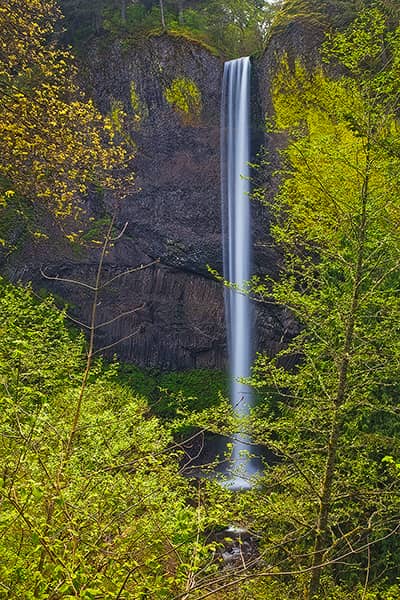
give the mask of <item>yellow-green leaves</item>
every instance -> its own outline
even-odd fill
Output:
[[[111,111],[110,115],[112,124],[116,132],[121,133],[123,129],[123,122],[126,115],[124,110],[124,106],[122,101],[113,99],[111,102]]]
[[[112,129],[90,100],[86,99],[75,83],[76,68],[69,52],[58,50],[49,40],[59,13],[54,1],[43,2],[39,0],[0,0],[0,173],[4,181],[2,198],[6,190],[11,189],[32,200],[44,202],[56,215],[70,214],[77,205],[79,197],[86,193],[90,184],[113,187],[119,184],[112,174],[127,158],[127,150],[114,142]]]
[[[357,223],[362,187],[362,177],[367,175],[372,218],[394,223],[398,214],[398,205],[390,191],[398,185],[398,124],[395,116],[397,93],[392,84],[397,61],[400,56],[400,44],[392,37],[386,38],[382,33],[383,19],[374,8],[368,20],[363,13],[350,30],[330,38],[329,42],[331,59],[345,67],[341,76],[330,77],[322,67],[309,71],[298,61],[291,67],[285,57],[274,80],[272,93],[275,112],[275,128],[288,135],[289,143],[281,155],[287,170],[281,188],[281,202],[275,203],[285,224],[275,228],[281,242],[290,229],[293,245],[311,243],[313,250],[329,247],[344,250],[352,238]],[[391,59],[384,61],[378,70],[378,62],[383,60],[382,49],[385,44],[391,45]],[[365,69],[359,71],[361,63]]]
[[[384,15],[376,8],[362,11],[351,27],[342,33],[335,33],[328,37],[324,45],[324,52],[327,60],[333,57],[355,74],[363,72],[366,68],[376,66],[381,59],[385,49],[385,33],[386,25]]]
[[[168,103],[181,115],[185,123],[198,121],[200,117],[202,109],[202,102],[201,93],[195,82],[191,79],[182,77],[174,79],[169,87],[166,88],[164,95]]]
[[[134,81],[131,81],[130,88],[130,99],[131,107],[134,113],[134,119],[138,125],[144,119],[148,117],[148,109],[145,103],[141,99]]]

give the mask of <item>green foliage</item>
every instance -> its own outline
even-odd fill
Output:
[[[90,227],[82,234],[80,240],[86,242],[91,242],[99,245],[103,243],[105,233],[106,229],[110,226],[111,220],[110,216],[106,216],[98,219],[91,218]]]
[[[271,33],[284,29],[289,28],[296,23],[300,23],[307,26],[315,26],[320,29],[327,31],[333,31],[343,30],[350,26],[363,9],[368,8],[378,8],[384,17],[387,25],[390,29],[395,29],[398,25],[400,14],[400,8],[397,0],[283,0],[279,5],[279,10],[277,11],[271,27]]]
[[[112,124],[114,129],[117,133],[121,134],[123,130],[123,122],[126,115],[124,109],[124,105],[122,101],[118,100],[112,99],[111,104],[110,116]]]
[[[135,34],[136,35],[144,34],[149,31],[161,33],[160,22],[160,13],[157,5],[148,10],[140,3],[135,3],[127,7],[125,22],[121,20],[120,12],[111,6],[107,7],[104,11],[104,28],[113,35]]]
[[[191,122],[195,122],[200,119],[202,108],[202,102],[201,93],[195,82],[188,78],[181,77],[173,80],[170,85],[165,89],[164,94],[167,101],[182,117],[186,121]]]
[[[154,409],[160,416],[170,418],[180,414],[184,416],[189,414],[198,413],[205,410],[219,405],[221,394],[227,395],[227,378],[224,372],[205,370],[198,369],[194,371],[171,373],[162,374],[159,380],[159,385],[161,394],[159,407]]]
[[[0,371],[1,414],[0,419],[0,491],[2,510],[0,525],[0,579],[3,598],[122,598],[143,599],[151,589],[151,598],[170,598],[181,593],[200,569],[205,574],[216,570],[209,556],[214,545],[202,540],[201,535],[213,522],[207,499],[200,505],[193,497],[194,488],[179,475],[179,455],[173,450],[171,434],[150,411],[145,400],[116,379],[116,365],[105,368],[99,362],[94,364],[88,380],[71,451],[67,454],[69,432],[75,415],[84,364],[81,335],[73,337],[65,327],[63,314],[56,309],[50,298],[37,302],[29,290],[2,284],[1,306]]]
[[[119,368],[119,379],[129,385],[131,389],[149,399],[152,409],[160,418],[170,420],[180,415],[199,412],[219,404],[221,395],[227,395],[227,379],[226,374],[220,371],[214,371],[203,369],[165,373],[154,371],[146,371],[132,365],[122,364]]]
[[[131,80],[130,91],[130,98],[132,110],[133,110],[135,114],[139,114],[140,112],[140,99],[137,92],[135,82]]]
[[[228,58],[261,53],[265,48],[272,32],[282,28],[286,28],[297,22],[314,25],[320,28],[342,29],[350,25],[360,11],[362,7],[376,5],[384,12],[388,24],[394,29],[400,15],[400,9],[396,0],[300,0],[277,0],[270,2],[259,0],[227,0],[223,3],[218,0],[164,0],[164,9],[167,33],[175,35],[180,35],[198,42],[221,55]],[[100,32],[103,28],[114,36],[126,38],[132,43],[138,36],[152,34],[158,35],[163,33],[159,1],[143,0],[127,4],[124,19],[121,10],[122,1],[106,0],[62,0],[61,4],[66,17],[68,33],[67,37],[83,45],[89,36]]]
[[[174,35],[180,35],[204,45],[213,51],[228,57],[234,57],[261,52],[265,47],[269,29],[276,11],[276,5],[258,0],[226,0],[223,4],[217,0],[205,0],[194,2],[187,0],[175,1],[164,1],[164,16],[167,33]],[[110,0],[100,0],[90,3],[86,0],[62,0],[62,5],[69,27],[68,37],[82,45],[90,34],[99,33],[102,28],[112,35],[124,38],[132,43],[137,37],[151,34],[158,35],[164,32],[162,22],[159,2],[141,1],[127,4],[125,11],[121,11],[121,3]]]
[[[274,22],[274,28],[288,27],[292,22],[300,22],[326,28],[331,24],[336,28],[342,28],[350,24],[354,18],[359,7],[356,0],[284,0]]]
[[[288,136],[288,145],[281,155],[283,167],[278,174],[281,191],[268,205],[274,217],[271,231],[285,261],[280,279],[256,283],[254,291],[288,309],[301,325],[301,331],[276,358],[259,357],[253,382],[265,391],[265,402],[256,411],[255,427],[259,442],[272,449],[281,460],[266,469],[264,482],[269,510],[265,513],[264,529],[269,532],[266,548],[270,561],[286,565],[287,570],[300,570],[312,567],[307,598],[320,597],[326,587],[324,577],[330,578],[334,586],[342,582],[345,590],[355,589],[365,576],[365,568],[372,581],[384,568],[388,582],[395,584],[398,543],[395,534],[400,492],[394,469],[384,469],[383,458],[395,455],[400,433],[397,410],[400,355],[399,334],[399,203],[400,193],[396,80],[400,49],[398,36],[389,34],[380,11],[373,9],[361,14],[348,31],[328,38],[324,55],[347,74],[332,80],[320,68],[311,74],[298,62],[292,70],[284,59],[274,83],[273,95],[277,129]],[[294,578],[299,596],[304,581]],[[296,366],[290,370],[282,366],[295,360]]]
[[[386,83],[393,78],[386,72],[382,78],[376,78],[368,77],[366,80],[364,70],[371,71],[374,65],[379,68],[385,46],[386,21],[382,12],[375,8],[361,13],[354,23],[344,32],[329,36],[325,44],[325,51],[328,61],[331,56],[341,65],[345,67],[352,73],[353,77],[358,77],[360,82],[364,79],[365,84],[372,85],[376,83],[381,85]],[[373,91],[379,91],[379,88]]]
[[[0,163],[0,207],[10,202],[18,195],[47,208],[58,217],[69,215],[73,209],[77,214],[80,198],[94,182],[108,188],[123,185],[122,178],[113,179],[118,169],[120,175],[128,159],[127,149],[116,143],[109,122],[99,112],[91,101],[86,99],[76,83],[76,70],[71,52],[57,48],[54,42],[56,24],[60,15],[56,2],[50,1],[44,4],[38,0],[27,0],[22,5],[16,0],[0,2],[0,43],[2,55],[0,66],[0,138],[1,142]]]
[[[45,402],[50,391],[63,390],[69,380],[77,382],[79,378],[76,373],[81,365],[82,339],[73,340],[63,327],[64,315],[56,310],[52,300],[48,298],[38,304],[30,292],[21,288],[12,288],[1,281],[0,314],[1,347],[0,354],[2,381],[3,388],[7,390],[7,401],[11,401],[16,394],[26,408]]]
[[[128,118],[123,101],[118,99],[111,98],[110,103],[110,120],[111,128],[115,136],[121,141],[123,140],[125,144],[136,151],[136,145],[129,132]],[[136,123],[139,121],[135,118]],[[131,91],[131,97],[132,95],[132,89]]]
[[[134,118],[137,124],[141,124],[139,123],[148,116],[148,109],[146,105],[141,100],[136,88],[136,85],[134,81],[131,81],[130,90],[130,99],[131,107],[134,113]]]
[[[24,198],[20,197],[20,195],[9,189],[4,195],[4,201],[2,202],[0,197],[0,246],[5,254],[8,255],[17,250],[22,246],[29,234],[39,238],[41,234],[36,229],[35,216],[32,209],[32,205]],[[3,190],[10,187],[6,180],[1,180],[0,186]]]

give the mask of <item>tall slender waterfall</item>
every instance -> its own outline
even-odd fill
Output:
[[[224,251],[224,278],[233,284],[225,290],[225,306],[228,341],[229,366],[231,382],[230,397],[238,417],[246,416],[251,408],[252,400],[251,389],[237,380],[250,375],[252,356],[252,323],[251,304],[248,296],[240,291],[251,277],[251,237],[249,185],[250,137],[249,130],[250,96],[250,72],[251,66],[249,58],[241,58],[225,63],[223,81],[221,121],[221,166],[222,212]],[[228,484],[231,488],[242,489],[250,487],[250,478],[256,470],[251,461],[247,456],[249,449],[249,439],[238,431],[233,440],[232,467]]]

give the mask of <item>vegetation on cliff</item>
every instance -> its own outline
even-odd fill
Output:
[[[279,3],[269,3],[262,0],[227,0],[223,2],[212,0],[139,0],[133,2],[109,0],[62,0],[61,5],[66,15],[70,39],[77,41],[87,38],[91,34],[99,34],[106,32],[122,38],[127,37],[134,43],[135,37],[142,35],[158,35],[164,32],[174,35],[181,35],[204,44],[225,57],[233,57],[260,52],[264,49],[274,14]]]
[[[91,35],[100,35],[107,32],[120,38],[126,38],[133,43],[136,37],[144,35],[158,35],[164,32],[174,35],[180,35],[199,42],[220,55],[229,58],[261,53],[265,49],[272,34],[278,30],[300,23],[314,25],[325,30],[336,28],[342,29],[350,25],[362,7],[369,7],[375,4],[373,0],[273,0],[187,0],[89,0],[61,0],[61,6],[66,18],[68,39],[79,44]],[[398,22],[400,11],[397,0],[382,0],[381,5],[393,27]]]
[[[167,101],[182,117],[187,122],[196,122],[200,117],[202,109],[202,104],[201,93],[196,84],[193,80],[182,78],[176,78],[171,83],[171,85],[166,88],[164,94]]]
[[[91,186],[111,187],[122,184],[122,179],[116,180],[116,168],[122,168],[127,156],[126,149],[116,143],[112,124],[99,113],[90,99],[86,99],[75,82],[76,71],[71,54],[56,47],[54,39],[54,26],[60,15],[55,2],[41,2],[37,0],[0,2],[0,19],[1,37],[0,96],[1,100],[0,119],[1,152],[0,159],[0,197],[2,205],[17,194],[33,201],[45,203],[56,215],[68,214],[79,206],[79,200]]]

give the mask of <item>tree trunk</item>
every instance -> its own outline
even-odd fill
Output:
[[[126,16],[127,0],[121,0],[120,11],[121,21],[124,23],[126,23]]]
[[[178,0],[178,21],[180,25],[183,25],[184,23],[184,8],[183,4],[184,4],[183,0]]]
[[[161,20],[162,30],[165,31],[166,31],[166,26],[164,12],[164,5],[163,0],[160,0],[159,2],[160,6]]]
[[[96,2],[94,8],[93,20],[95,33],[98,34],[101,32],[103,23],[102,12],[102,5],[98,2]]]
[[[331,507],[331,500],[335,471],[338,447],[338,442],[342,426],[339,410],[346,398],[349,362],[352,354],[354,334],[354,330],[359,303],[360,286],[363,274],[364,250],[367,222],[366,211],[369,189],[370,152],[368,144],[366,159],[366,170],[361,193],[361,209],[358,246],[352,299],[345,334],[345,341],[339,371],[338,385],[335,400],[334,398],[335,408],[333,417],[323,480],[321,487],[319,508],[316,525],[312,563],[312,571],[307,598],[311,600],[317,596],[319,588],[327,529]]]

